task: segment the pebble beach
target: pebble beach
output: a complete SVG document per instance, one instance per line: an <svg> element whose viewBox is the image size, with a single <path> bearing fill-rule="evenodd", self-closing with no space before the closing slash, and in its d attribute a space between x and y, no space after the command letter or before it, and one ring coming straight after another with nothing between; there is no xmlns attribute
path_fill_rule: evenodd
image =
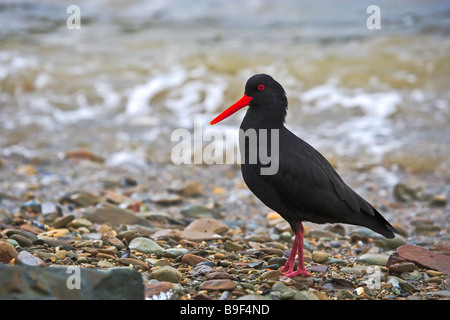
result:
<svg viewBox="0 0 450 320"><path fill-rule="evenodd" d="M360 192L374 199L377 205L400 232L394 239L387 239L365 228L345 225L319 225L305 222L305 262L313 277L287 278L278 270L286 261L293 238L289 225L276 213L269 210L252 195L243 183L238 166L179 166L156 164L137 172L135 167L106 167L102 158L87 150L73 150L62 159L48 160L36 159L2 158L1 171L7 178L1 183L2 193L0 256L3 271L7 268L14 273L12 266L31 267L40 269L77 267L81 270L135 270L141 277L143 298L153 300L332 300L340 299L361 300L371 299L422 300L448 299L450 295L448 196L439 192L444 185L427 185L427 181L405 173L405 180L391 188L376 180L375 174L361 181L361 173L352 173ZM2 277L1 298L40 298L65 299L64 293L38 289L31 283L11 282L12 277ZM51 288L55 277L40 276L42 287ZM68 277L65 272L57 285L64 286Z"/></svg>

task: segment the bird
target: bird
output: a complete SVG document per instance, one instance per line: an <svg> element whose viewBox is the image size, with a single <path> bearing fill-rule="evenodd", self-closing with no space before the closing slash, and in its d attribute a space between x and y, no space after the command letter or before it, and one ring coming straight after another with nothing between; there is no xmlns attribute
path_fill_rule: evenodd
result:
<svg viewBox="0 0 450 320"><path fill-rule="evenodd" d="M254 195L269 208L276 212L288 222L295 235L291 250L284 266L279 269L287 277L304 276L312 276L306 269L303 256L304 234L303 222L307 221L319 224L330 223L340 223L366 227L388 238L394 238L397 231L380 213L377 209L347 185L327 159L311 145L294 134L285 126L288 104L286 92L277 81L267 74L255 74L247 80L243 97L209 122L213 125L227 118L244 107L249 106L240 126L239 135L239 147L241 155L241 169L243 180ZM298 254L297 268L294 272L296 255ZM269 158L274 163L268 163Z"/></svg>

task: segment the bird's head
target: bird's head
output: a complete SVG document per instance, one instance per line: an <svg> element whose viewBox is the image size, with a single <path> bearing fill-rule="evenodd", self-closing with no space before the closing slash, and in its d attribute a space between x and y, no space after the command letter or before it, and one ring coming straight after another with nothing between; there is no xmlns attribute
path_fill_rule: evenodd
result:
<svg viewBox="0 0 450 320"><path fill-rule="evenodd" d="M248 79L243 97L211 121L210 124L213 125L225 119L245 106L249 106L252 111L259 113L263 113L274 120L280 120L283 124L287 110L287 101L286 94L282 86L270 76L266 74L257 74Z"/></svg>

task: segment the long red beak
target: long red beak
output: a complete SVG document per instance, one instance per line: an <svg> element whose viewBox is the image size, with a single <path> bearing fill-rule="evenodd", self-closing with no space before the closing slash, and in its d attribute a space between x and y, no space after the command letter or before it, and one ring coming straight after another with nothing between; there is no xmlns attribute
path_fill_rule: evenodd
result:
<svg viewBox="0 0 450 320"><path fill-rule="evenodd" d="M254 98L248 96L244 94L243 97L227 109L220 114L210 122L210 125L213 125L221 121L230 116L242 108L249 105L250 101Z"/></svg>

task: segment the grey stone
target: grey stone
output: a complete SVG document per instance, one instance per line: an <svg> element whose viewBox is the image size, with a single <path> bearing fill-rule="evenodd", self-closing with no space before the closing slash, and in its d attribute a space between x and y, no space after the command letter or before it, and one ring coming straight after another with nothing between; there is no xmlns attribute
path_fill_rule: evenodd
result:
<svg viewBox="0 0 450 320"><path fill-rule="evenodd" d="M68 224L73 220L74 220L74 215L70 214L68 215L67 215L60 217L56 219L55 220L51 225L54 228L60 228L64 227Z"/></svg>
<svg viewBox="0 0 450 320"><path fill-rule="evenodd" d="M294 299L299 300L321 300L312 292L307 290L303 290L301 291L297 291L296 296L295 294Z"/></svg>
<svg viewBox="0 0 450 320"><path fill-rule="evenodd" d="M129 249L134 250L145 253L161 253L165 251L164 249L151 239L143 237L137 237L132 240L129 245Z"/></svg>
<svg viewBox="0 0 450 320"><path fill-rule="evenodd" d="M41 259L37 257L26 251L22 251L16 256L14 264L17 265L36 266L44 266L45 262Z"/></svg>
<svg viewBox="0 0 450 320"><path fill-rule="evenodd" d="M235 242L233 242L229 240L227 240L224 245L224 249L227 251L231 252L236 251L242 251L244 249L243 246Z"/></svg>
<svg viewBox="0 0 450 320"><path fill-rule="evenodd" d="M371 238L374 240L374 244L379 247L391 249L394 249L407 243L404 237L396 233L394 239L389 239L369 229L365 228L358 228L351 232L350 236L354 237L356 236L363 239L367 238Z"/></svg>
<svg viewBox="0 0 450 320"><path fill-rule="evenodd" d="M198 205L194 205L187 208L180 210L181 214L186 217L191 218L220 218L220 213L218 210L205 207L205 206Z"/></svg>
<svg viewBox="0 0 450 320"><path fill-rule="evenodd" d="M277 292L278 294L279 292L279 297L284 300L291 299L295 297L298 291L292 288L291 288L280 282L276 282L272 287L271 291L274 296L278 296Z"/></svg>
<svg viewBox="0 0 450 320"><path fill-rule="evenodd" d="M450 290L438 290L440 291L435 291L429 292L429 294L436 295L436 296L450 298Z"/></svg>
<svg viewBox="0 0 450 320"><path fill-rule="evenodd" d="M336 264L345 266L349 264L349 262L345 260L337 258L331 257L329 257L326 262L326 263L330 265L331 264Z"/></svg>
<svg viewBox="0 0 450 320"><path fill-rule="evenodd" d="M266 296L264 296L256 294L252 294L250 295L246 295L238 298L237 300L272 300L272 299Z"/></svg>
<svg viewBox="0 0 450 320"><path fill-rule="evenodd" d="M164 257L171 258L175 258L179 256L182 256L188 253L188 250L184 248L170 248L166 250L165 250L163 254Z"/></svg>
<svg viewBox="0 0 450 320"><path fill-rule="evenodd" d="M364 254L359 257L358 257L357 261L362 262L369 265L375 265L386 266L387 262L389 258L389 255L381 254L375 254L367 253L369 254Z"/></svg>
<svg viewBox="0 0 450 320"><path fill-rule="evenodd" d="M83 217L94 223L102 224L107 223L113 225L125 224L132 225L136 224L145 226L149 226L151 225L149 221L134 214L132 211L121 208L112 204L103 202L98 204L95 208L93 212L86 215Z"/></svg>
<svg viewBox="0 0 450 320"><path fill-rule="evenodd" d="M0 265L0 299L55 300L61 299L66 300L121 300L144 299L144 287L142 276L135 270L128 268L112 268L106 271L96 270L84 268L70 267L61 267L57 268L47 267L40 267Z"/></svg>

